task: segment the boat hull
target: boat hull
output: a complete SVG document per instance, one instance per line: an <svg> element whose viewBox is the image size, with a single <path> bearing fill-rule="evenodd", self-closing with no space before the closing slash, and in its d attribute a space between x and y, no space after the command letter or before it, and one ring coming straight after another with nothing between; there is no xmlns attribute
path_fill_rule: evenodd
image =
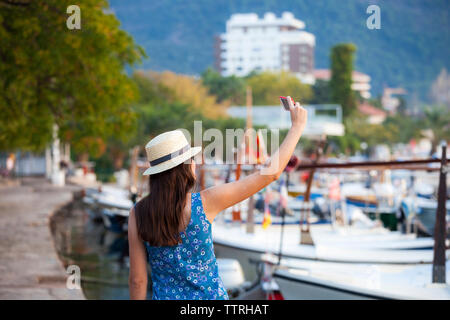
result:
<svg viewBox="0 0 450 320"><path fill-rule="evenodd" d="M366 294L359 292L323 284L293 277L277 271L274 275L274 279L279 286L284 299L289 300L369 300L386 299L386 298L374 295Z"/></svg>
<svg viewBox="0 0 450 320"><path fill-rule="evenodd" d="M218 243L214 243L214 248L215 254L217 258L224 258L237 259L241 266L244 273L245 280L252 282L257 280L258 277L256 264L250 261L258 261L262 259L264 253L256 251L248 250L240 250L235 247L222 244Z"/></svg>
<svg viewBox="0 0 450 320"><path fill-rule="evenodd" d="M430 248L429 239L396 239L403 236L397 233L389 233L385 235L366 235L366 241L362 241L362 235L357 235L342 237L342 241L331 242L324 238L327 234L323 232L319 236L324 242L315 246L298 244L298 229L286 228L283 245L283 258L290 258L302 261L312 261L335 262L352 264L357 263L386 264L406 264L431 263L433 258L433 251L425 248ZM216 224L213 230L213 238L215 251L217 258L230 258L240 260L246 280L253 281L257 279L257 266L251 261L261 261L265 253L270 253L275 255L279 254L279 236L275 225L270 228L275 228L272 232L259 230L253 235L246 234L243 228L227 228Z"/></svg>

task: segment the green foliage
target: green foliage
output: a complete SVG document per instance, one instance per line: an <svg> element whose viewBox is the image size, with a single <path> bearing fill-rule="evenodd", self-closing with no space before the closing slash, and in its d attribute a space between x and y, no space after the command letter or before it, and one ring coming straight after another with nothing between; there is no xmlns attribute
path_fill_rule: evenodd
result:
<svg viewBox="0 0 450 320"><path fill-rule="evenodd" d="M388 142L404 143L408 143L412 139L417 139L421 137L420 131L423 127L423 123L419 118L406 117L403 115L399 114L397 115L388 117L382 125L387 128L395 128L396 132L394 138Z"/></svg>
<svg viewBox="0 0 450 320"><path fill-rule="evenodd" d="M419 117L409 117L401 113L393 116L389 116L382 124L368 124L363 117L357 113L345 120L346 134L342 137L330 137L329 141L336 145L341 153L351 154L359 150L362 142L366 142L370 148L378 144L385 144L392 145L398 143L408 143L413 139L417 140L425 137L430 139L432 143L432 152L434 152L438 144L441 140L450 141L450 110L445 106L430 106L424 109L424 114Z"/></svg>
<svg viewBox="0 0 450 320"><path fill-rule="evenodd" d="M139 121L139 125L138 125L141 135L139 135L140 140L139 145L145 145L145 143L153 137L163 132L180 128L186 128L192 126L194 120L199 120L203 117L200 112L194 110L188 105L177 101L172 103L150 104L143 105L138 107Z"/></svg>
<svg viewBox="0 0 450 320"><path fill-rule="evenodd" d="M66 12L67 7L73 3L69 0L25 1L18 2L2 0L0 6L0 150L11 150L19 148L23 150L42 150L51 139L52 126L55 122L59 127L59 133L63 140L71 143L75 152L88 152L98 156L104 148L105 141L112 136L119 140L128 140L135 118L129 105L138 95L134 84L124 72L124 67L137 63L145 54L142 48L136 45L131 37L119 28L119 22L114 15L105 13L108 9L108 3L103 0L81 0L77 2L81 10L81 30L69 30L66 25L66 20L69 16Z"/></svg>
<svg viewBox="0 0 450 320"><path fill-rule="evenodd" d="M135 73L134 78L145 78L142 80L138 80L141 86L150 86L148 93L143 93L144 95L157 96L157 98L166 102L173 102L178 101L189 105L192 109L200 112L204 115L208 117L214 118L225 115L227 104L223 102L219 103L214 95L209 94L208 90L201 81L191 76L178 74L168 71L161 72L147 71L139 71Z"/></svg>
<svg viewBox="0 0 450 320"><path fill-rule="evenodd" d="M331 137L328 139L331 144L337 147L337 151L349 155L353 154L357 151L361 151L361 144L366 143L369 148L379 144L386 144L391 145L395 143L404 143L409 141L410 139L419 135L419 130L417 126L417 120L409 118L395 117L388 118L383 124L370 124L363 115L356 111L350 116L344 119L345 131L345 135L338 137Z"/></svg>
<svg viewBox="0 0 450 320"><path fill-rule="evenodd" d="M352 44L340 44L333 47L331 53L331 69L332 73L329 85L331 92L331 99L333 103L337 103L341 105L343 109L343 113L344 117L350 116L355 111L356 107L355 95L351 87L352 83L353 57L356 50L356 46Z"/></svg>
<svg viewBox="0 0 450 320"><path fill-rule="evenodd" d="M246 83L252 88L253 100L254 105L279 105L279 96L289 95L297 101L304 103L308 103L312 96L311 86L301 83L299 79L290 73L284 72L277 73L267 72L262 72L260 73L253 74L246 78Z"/></svg>
<svg viewBox="0 0 450 320"><path fill-rule="evenodd" d="M359 115L354 117L350 118L345 122L346 128L349 132L350 135L354 135L358 140L362 142L366 142L370 146L386 143L390 144L392 142L397 141L398 132L399 128L397 126L388 124L370 124L365 121Z"/></svg>
<svg viewBox="0 0 450 320"><path fill-rule="evenodd" d="M234 105L245 105L245 95L246 87L250 86L252 90L253 105L275 105L279 104L279 95L290 95L298 101L304 103L309 102L313 94L310 86L301 83L299 79L292 74L287 72L281 72L277 73L269 72L258 72L254 71L244 78L240 78L235 76L225 77L221 76L218 72L209 68L202 73L202 82L208 89L209 93L214 94L217 98L219 102L227 102Z"/></svg>
<svg viewBox="0 0 450 320"><path fill-rule="evenodd" d="M323 104L330 103L331 99L330 89L329 84L329 82L324 80L316 80L315 84L312 86L313 96L311 100L309 102L312 104Z"/></svg>
<svg viewBox="0 0 450 320"><path fill-rule="evenodd" d="M437 105L439 106L430 106L425 109L425 114L424 127L430 129L433 133L431 137L432 145L432 153L435 149L435 148L441 140L447 141L447 144L450 140L450 110L447 106L441 105L443 106Z"/></svg>
<svg viewBox="0 0 450 320"><path fill-rule="evenodd" d="M245 105L246 86L250 86L252 90L253 105L275 105L279 104L279 95L291 95L294 99L303 103L309 102L313 94L310 86L301 83L299 79L289 72L281 72L277 73L269 72L258 72L254 71L245 77L241 78L235 76L225 77L221 76L218 72L209 68L202 73L202 82L208 89L210 93L215 95L220 103L224 101L234 105Z"/></svg>
<svg viewBox="0 0 450 320"><path fill-rule="evenodd" d="M241 105L245 104L245 81L241 78L234 76L224 77L220 75L220 73L208 67L201 75L202 81L204 86L208 88L210 94L215 95L219 103L227 100L233 105Z"/></svg>
<svg viewBox="0 0 450 320"><path fill-rule="evenodd" d="M113 178L114 168L113 160L109 153L105 152L100 157L96 158L94 158L95 162L95 165L94 170L98 180L102 181L103 182L111 182L112 178Z"/></svg>
<svg viewBox="0 0 450 320"><path fill-rule="evenodd" d="M375 98L371 98L367 100L368 104L369 104L377 108L382 109L383 109L381 101L381 96L379 96ZM405 102L404 99L403 102Z"/></svg>
<svg viewBox="0 0 450 320"><path fill-rule="evenodd" d="M163 132L180 128L188 129L193 135L194 121L203 121L203 129L216 128L223 131L227 128L245 128L245 120L231 118L224 115L217 115L212 109L220 109L224 106L215 103L215 96L205 96L206 90L202 83L196 82L191 78L181 75L172 74L167 78L162 78L153 73L150 78L148 73L137 72L133 76L140 93L140 103L135 106L134 109L138 119L137 131L135 137L131 143L134 145L144 145L153 137ZM208 109L201 106L204 104L200 101L205 101L210 104ZM188 95L179 93L189 91ZM184 84L182 86L173 84Z"/></svg>
<svg viewBox="0 0 450 320"><path fill-rule="evenodd" d="M402 96L400 96L398 97L399 101L399 105L397 109L397 112L401 115L405 116L407 112L407 104L405 98Z"/></svg>

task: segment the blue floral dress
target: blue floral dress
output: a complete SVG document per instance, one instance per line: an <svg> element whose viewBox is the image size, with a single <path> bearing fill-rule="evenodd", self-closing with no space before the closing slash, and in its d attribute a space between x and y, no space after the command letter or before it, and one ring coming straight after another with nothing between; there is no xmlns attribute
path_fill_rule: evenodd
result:
<svg viewBox="0 0 450 320"><path fill-rule="evenodd" d="M211 224L206 217L201 200L200 193L192 193L191 200L191 219L185 231L181 233L181 243L175 246L168 246L154 247L145 242L148 254L149 262L152 270L151 274L153 285L153 300L207 300L218 299L223 300L228 299L228 295L218 274L218 266L214 252L211 231Z"/></svg>

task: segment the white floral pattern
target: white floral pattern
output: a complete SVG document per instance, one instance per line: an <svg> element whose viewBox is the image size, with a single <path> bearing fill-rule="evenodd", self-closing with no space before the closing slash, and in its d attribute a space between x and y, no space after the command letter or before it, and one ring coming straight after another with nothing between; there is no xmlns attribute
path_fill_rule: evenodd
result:
<svg viewBox="0 0 450 320"><path fill-rule="evenodd" d="M191 202L191 217L189 225L181 235L182 242L176 246L154 247L145 242L148 253L149 262L152 270L153 294L153 300L159 300L163 299L172 300L213 300L218 299L223 300L229 299L228 295L218 274L218 265L215 257L211 233L211 224L206 217L201 200L200 193L192 193Z"/></svg>

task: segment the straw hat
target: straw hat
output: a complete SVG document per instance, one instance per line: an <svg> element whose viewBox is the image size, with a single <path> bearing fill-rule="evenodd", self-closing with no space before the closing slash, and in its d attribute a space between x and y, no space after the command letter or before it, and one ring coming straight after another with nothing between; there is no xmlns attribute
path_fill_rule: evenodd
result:
<svg viewBox="0 0 450 320"><path fill-rule="evenodd" d="M201 151L201 147L191 147L185 136L180 129L160 134L148 142L145 147L150 167L142 175L150 175L162 172L170 169L178 165L191 158Z"/></svg>

